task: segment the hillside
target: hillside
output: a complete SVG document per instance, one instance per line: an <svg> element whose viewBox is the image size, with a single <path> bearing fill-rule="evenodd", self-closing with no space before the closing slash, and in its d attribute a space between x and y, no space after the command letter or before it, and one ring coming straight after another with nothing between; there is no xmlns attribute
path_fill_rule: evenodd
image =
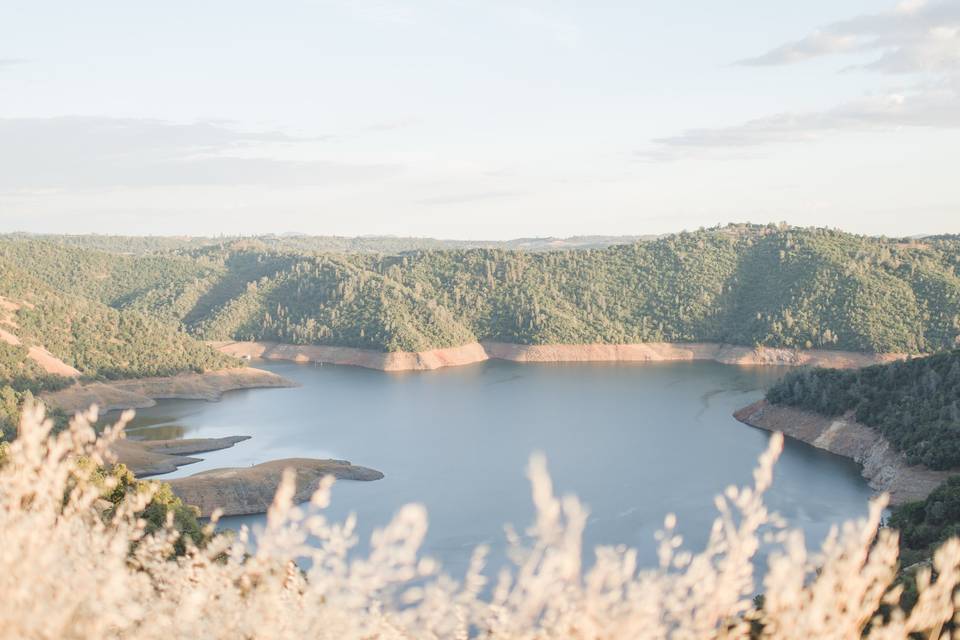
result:
<svg viewBox="0 0 960 640"><path fill-rule="evenodd" d="M960 476L954 474L960 466L960 348L934 355L854 370L815 369L792 371L767 391L766 401L743 408L734 415L746 423L787 434L831 452L850 457L862 465L862 473L876 489L890 492L893 507L887 525L898 530L902 571L898 578L904 588L900 606L912 607L917 599L916 568L930 559L938 545L960 532Z"/></svg>
<svg viewBox="0 0 960 640"><path fill-rule="evenodd" d="M770 403L789 406L829 416L835 416L851 412L857 421L879 431L897 449L905 453L909 462L941 470L960 467L960 349L927 357L851 370L817 369L790 373L768 391L767 398Z"/></svg>
<svg viewBox="0 0 960 640"><path fill-rule="evenodd" d="M148 314L126 309L117 309L91 299L48 286L40 282L35 271L20 268L4 262L0 254L0 294L7 302L8 313L5 318L5 330L14 334L26 345L42 345L55 356L85 376L112 379L132 377L167 375L183 371L198 371L225 366L232 361Z"/></svg>
<svg viewBox="0 0 960 640"><path fill-rule="evenodd" d="M234 240L139 254L135 239L127 253L120 238L109 243L115 252L94 251L31 238L0 239L0 259L5 255L53 288L87 297L118 309L139 311L205 340L255 340L358 347L384 351L419 351L483 340L529 344L680 342L719 342L741 345L900 353L928 353L957 346L960 333L960 240L954 236L901 240L858 236L830 230L750 225L735 225L605 248L557 251L528 251L491 248L420 250L391 254L314 251L267 239Z"/></svg>
<svg viewBox="0 0 960 640"><path fill-rule="evenodd" d="M40 253L33 261L13 259L6 246L0 256L0 429L10 430L15 423L23 397L41 392L59 389L73 383L75 379L114 379L169 375L190 371L196 372L238 365L238 361L217 352L171 325L141 312L116 308L65 290L85 290L82 286L63 283L63 288L55 288L46 283L51 274L36 270L42 263L57 264L66 272L96 260L108 263L112 257L99 254L79 257L58 252ZM98 287L112 295L137 278L137 271L124 276L118 267L116 277L112 274L98 281ZM43 249L45 245L25 247L28 252ZM94 286L87 285L89 294ZM151 273L146 268L140 274Z"/></svg>
<svg viewBox="0 0 960 640"><path fill-rule="evenodd" d="M925 498L897 505L892 511L887 525L899 530L902 568L928 560L937 546L960 531L960 476L949 474L960 466L960 349L922 358L853 370L817 369L790 373L767 392L767 400L772 404L800 409L807 413L793 420L794 424L819 416L837 416L848 414L857 421L844 427L849 430L861 424L877 431L912 463L945 471L929 472L916 467L903 475L919 486L936 486ZM916 584L912 573L908 572L902 577L906 590L903 601L911 605L916 599ZM939 478L940 485L925 483L925 479Z"/></svg>

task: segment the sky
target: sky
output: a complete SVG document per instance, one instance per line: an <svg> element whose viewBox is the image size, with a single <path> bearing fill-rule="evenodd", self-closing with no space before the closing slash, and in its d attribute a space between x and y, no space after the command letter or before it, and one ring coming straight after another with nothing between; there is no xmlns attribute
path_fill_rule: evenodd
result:
<svg viewBox="0 0 960 640"><path fill-rule="evenodd" d="M168 2L5 0L0 5L0 232L228 235L293 232L328 235L396 235L472 239L670 232L732 222L785 222L894 236L960 231L960 0L887 2L874 0L607 1L529 0L313 0Z"/></svg>

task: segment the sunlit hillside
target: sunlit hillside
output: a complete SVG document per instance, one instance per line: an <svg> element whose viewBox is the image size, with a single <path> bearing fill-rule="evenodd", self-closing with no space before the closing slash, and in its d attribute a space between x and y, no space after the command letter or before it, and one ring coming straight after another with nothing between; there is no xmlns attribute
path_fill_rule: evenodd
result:
<svg viewBox="0 0 960 640"><path fill-rule="evenodd" d="M416 351L486 340L531 344L682 342L720 342L740 345L924 354L955 346L960 335L960 243L955 237L907 240L866 237L831 230L767 226L733 225L598 249L537 252L497 249L415 250L392 254L327 253L255 240L233 241L136 256L68 247L61 243L21 238L0 241L0 259L17 265L56 290L93 299L118 309L140 311L205 340L261 340L360 347L384 351Z"/></svg>

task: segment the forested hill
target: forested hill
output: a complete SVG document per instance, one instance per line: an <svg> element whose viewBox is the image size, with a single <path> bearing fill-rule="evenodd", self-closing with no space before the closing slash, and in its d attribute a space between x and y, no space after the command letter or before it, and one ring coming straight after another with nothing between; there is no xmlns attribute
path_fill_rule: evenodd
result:
<svg viewBox="0 0 960 640"><path fill-rule="evenodd" d="M120 310L136 311L203 339L258 339L411 351L458 345L481 339L523 343L612 343L710 341L746 345L918 353L954 348L960 334L960 240L955 235L911 241L865 237L828 230L749 225L730 226L598 249L539 252L490 248L421 250L390 254L318 252L252 239L150 251L125 251L122 240L112 240L110 253L32 238L0 239L0 259L19 266L53 289L84 297Z"/></svg>
<svg viewBox="0 0 960 640"><path fill-rule="evenodd" d="M116 309L98 301L51 287L29 269L19 265L24 261L12 259L8 251L0 255L0 435L13 429L23 398L44 390L60 388L72 383L77 376L88 379L130 378L223 368L242 364L220 353L178 329L176 325L134 310ZM37 262L55 260L61 269L71 272L73 256L60 253L42 254ZM105 278L100 282L104 290L113 290L111 279ZM31 346L45 350L40 359L30 353Z"/></svg>
<svg viewBox="0 0 960 640"><path fill-rule="evenodd" d="M960 467L960 349L931 356L853 370L817 369L791 372L767 392L767 400L774 404L782 404L830 416L853 412L857 421L877 429L899 450L904 452L911 464L923 464L934 469L950 469Z"/></svg>
<svg viewBox="0 0 960 640"><path fill-rule="evenodd" d="M767 392L767 400L774 404L782 404L830 416L853 412L856 420L877 430L913 464L923 464L933 469L946 470L960 468L960 349L935 355L855 370L814 369L791 372ZM960 476L953 476L923 500L902 505L893 509L889 524L901 532L901 561L903 567L930 557L936 546L949 537L960 534ZM907 579L908 593L916 587Z"/></svg>
<svg viewBox="0 0 960 640"><path fill-rule="evenodd" d="M111 379L173 374L182 371L200 371L236 363L180 330L175 325L134 309L112 307L99 301L93 296L86 296L44 283L43 273L24 263L29 261L14 260L0 248L0 297L4 301L0 313L0 328L13 335L25 346L39 345L85 376ZM114 295L117 284L144 283L134 274L125 280L108 273L108 277L98 278L99 288ZM57 253L40 259L56 257L58 268L75 273L79 265L78 256ZM150 292L163 289L156 281L172 279L169 271L151 271L154 280L146 283L140 295L149 299ZM78 286L73 289L93 289Z"/></svg>

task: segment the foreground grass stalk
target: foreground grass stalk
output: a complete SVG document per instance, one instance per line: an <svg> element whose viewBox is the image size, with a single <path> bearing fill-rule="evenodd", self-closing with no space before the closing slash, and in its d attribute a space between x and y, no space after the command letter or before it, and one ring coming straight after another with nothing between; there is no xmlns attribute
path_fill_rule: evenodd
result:
<svg viewBox="0 0 960 640"><path fill-rule="evenodd" d="M0 638L225 638L516 638L520 639L711 638L867 638L944 637L955 619L960 575L960 541L950 540L937 551L931 568L917 573L919 599L908 615L897 608L897 533L878 527L885 499L873 501L867 518L835 528L817 553L808 552L801 532L791 530L762 503L783 439L774 434L755 471L753 486L727 489L716 501L719 513L703 551L685 551L672 515L657 536L659 567L638 569L635 549L600 546L590 567L581 567L582 539L588 511L575 497L555 497L544 459L534 456L528 469L537 516L526 537L511 536L512 568L502 570L489 591L482 568L486 549L477 549L465 580L455 581L419 550L427 530L427 514L421 505L404 506L389 525L373 534L368 555L350 553L357 544L354 519L330 523L318 509L329 502L330 481L321 483L308 510L291 503L293 478L287 476L278 490L255 551L248 548L248 533L214 537L202 550L188 542L185 555L173 554L178 535L171 522L148 535L138 513L150 499L150 490L131 495L117 508L104 511L102 478L97 484L89 462L107 463L109 443L122 436L127 416L98 439L91 425L96 413L76 416L67 430L54 435L40 407L25 410L18 438L4 447L0 475ZM774 547L761 585L754 574L755 555L764 542ZM308 557L312 568L302 573L292 560ZM765 596L761 607L752 598L761 590ZM877 615L883 604L890 607L886 616Z"/></svg>

